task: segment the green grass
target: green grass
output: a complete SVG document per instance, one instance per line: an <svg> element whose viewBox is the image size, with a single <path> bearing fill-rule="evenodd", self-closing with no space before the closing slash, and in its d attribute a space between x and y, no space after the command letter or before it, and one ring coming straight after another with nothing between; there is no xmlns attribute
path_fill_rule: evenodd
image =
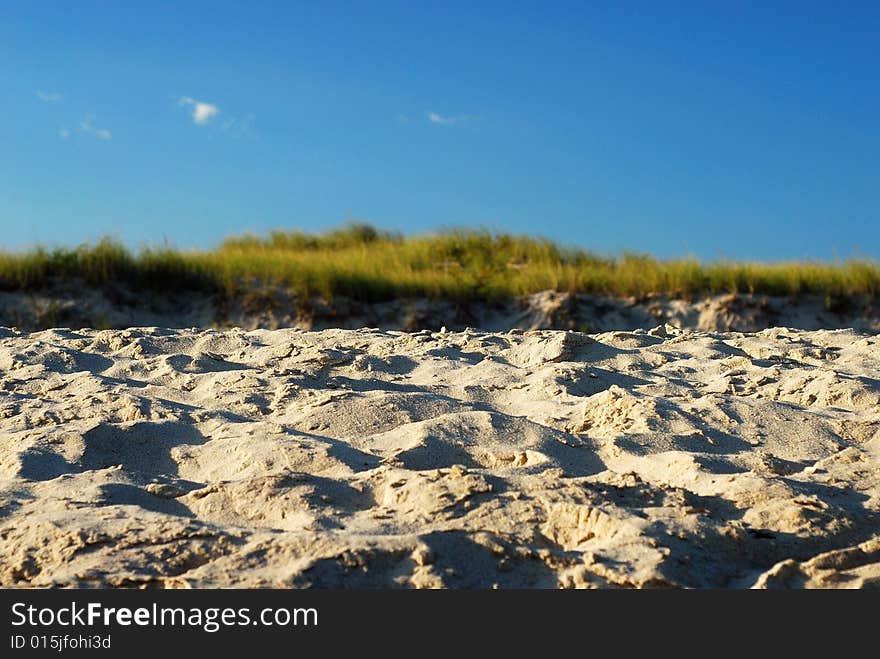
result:
<svg viewBox="0 0 880 659"><path fill-rule="evenodd" d="M248 236L229 239L211 251L179 251L166 248L145 248L134 254L110 239L71 249L35 249L22 253L0 252L0 290L35 290L59 281L83 281L92 286L123 285L137 289L168 290L195 289L230 295L282 287L301 297L343 295L363 301L379 301L400 297L421 296L460 299L496 299L549 289L623 296L662 294L686 297L725 292L791 296L816 293L829 299L850 296L875 296L880 290L880 264L874 261L753 263L723 262L701 263L695 259L659 260L647 255L630 254L609 258L535 238L462 230L416 237L381 232L369 226L357 224L316 236L299 232L274 232L265 237Z"/></svg>

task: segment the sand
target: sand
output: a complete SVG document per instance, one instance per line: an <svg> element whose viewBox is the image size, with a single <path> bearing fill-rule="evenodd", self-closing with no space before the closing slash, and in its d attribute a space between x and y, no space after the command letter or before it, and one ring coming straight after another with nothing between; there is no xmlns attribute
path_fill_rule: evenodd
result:
<svg viewBox="0 0 880 659"><path fill-rule="evenodd" d="M669 325L638 331L592 334L552 331L406 333L374 330L51 330L35 333L0 328L0 587L413 587L417 588L568 587L863 587L880 585L880 337L849 330L802 331L776 328L750 334L677 329Z"/></svg>
<svg viewBox="0 0 880 659"><path fill-rule="evenodd" d="M873 333L880 332L880 306L876 297L849 298L809 295L786 297L745 294L710 295L687 299L658 295L630 298L546 291L490 303L479 298L469 301L417 298L377 302L356 301L342 296L331 299L298 299L285 290L253 291L229 298L190 291L133 291L120 286L96 288L77 281L64 281L45 290L0 292L0 324L32 330L66 327L128 328L140 326L266 329L293 327L310 330L371 327L407 331L478 328L488 331L555 329L595 332L652 328L666 323L683 329L752 332L779 326L807 329L853 329Z"/></svg>

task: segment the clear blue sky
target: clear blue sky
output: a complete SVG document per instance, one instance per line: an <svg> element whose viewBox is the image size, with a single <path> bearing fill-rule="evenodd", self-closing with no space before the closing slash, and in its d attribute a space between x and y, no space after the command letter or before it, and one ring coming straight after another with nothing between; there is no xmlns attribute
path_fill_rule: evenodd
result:
<svg viewBox="0 0 880 659"><path fill-rule="evenodd" d="M291 227L317 231L356 217L389 229L416 233L456 224L538 234L610 254L626 248L666 256L726 257L751 259L880 257L880 10L878 2L325 2L124 2L4 0L0 13L0 247L16 249L35 244L75 244L110 233L132 245L167 242L180 247L210 247L228 234Z"/></svg>

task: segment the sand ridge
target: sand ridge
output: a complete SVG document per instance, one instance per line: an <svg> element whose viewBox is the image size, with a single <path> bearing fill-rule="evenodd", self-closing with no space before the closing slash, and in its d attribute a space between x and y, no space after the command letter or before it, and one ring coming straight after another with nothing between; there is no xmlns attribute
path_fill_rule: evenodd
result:
<svg viewBox="0 0 880 659"><path fill-rule="evenodd" d="M59 326L74 327L124 328L138 326L267 329L295 327L308 330L373 327L401 331L438 330L444 326L457 331L471 326L491 331L555 329L600 332L629 329L648 329L667 323L680 328L717 332L740 331L754 332L780 325L809 329L851 328L870 333L880 332L880 309L873 296L849 297L826 295L772 296L746 293L703 295L690 298L653 294L637 298L563 292L551 290L490 302L482 298L459 300L439 298L402 298L383 302L354 300L346 297L300 299L284 288L266 292L252 291L226 297L190 291L134 291L118 285L102 288L69 279L44 289L29 291L0 291L0 324L35 331Z"/></svg>
<svg viewBox="0 0 880 659"><path fill-rule="evenodd" d="M880 338L850 330L802 331L778 327L752 334L681 330L666 324L653 329L593 334L560 331L460 332L353 330L56 329L33 333L0 328L0 586L33 587L860 587L880 584Z"/></svg>

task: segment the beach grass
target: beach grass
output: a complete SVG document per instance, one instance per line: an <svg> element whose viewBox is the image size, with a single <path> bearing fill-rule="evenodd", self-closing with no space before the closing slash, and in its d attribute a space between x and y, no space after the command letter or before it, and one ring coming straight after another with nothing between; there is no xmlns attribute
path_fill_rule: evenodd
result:
<svg viewBox="0 0 880 659"><path fill-rule="evenodd" d="M704 263L692 258L664 260L643 254L625 253L615 257L602 256L542 239L484 231L451 230L429 235L407 237L357 223L318 235L294 231L275 231L266 236L237 236L210 250L177 250L165 247L145 247L134 253L110 238L73 248L48 249L41 247L22 252L0 251L0 290L35 290L63 281L80 281L92 286L120 285L136 289L167 290L195 289L230 295L282 287L297 296L348 297L369 303L403 297L424 297L468 300L505 298L546 290L640 297L653 294L690 298L705 294L742 293L779 296L824 295L828 300L851 296L875 296L880 290L880 264L870 260L827 262L802 261L771 263L718 261Z"/></svg>

